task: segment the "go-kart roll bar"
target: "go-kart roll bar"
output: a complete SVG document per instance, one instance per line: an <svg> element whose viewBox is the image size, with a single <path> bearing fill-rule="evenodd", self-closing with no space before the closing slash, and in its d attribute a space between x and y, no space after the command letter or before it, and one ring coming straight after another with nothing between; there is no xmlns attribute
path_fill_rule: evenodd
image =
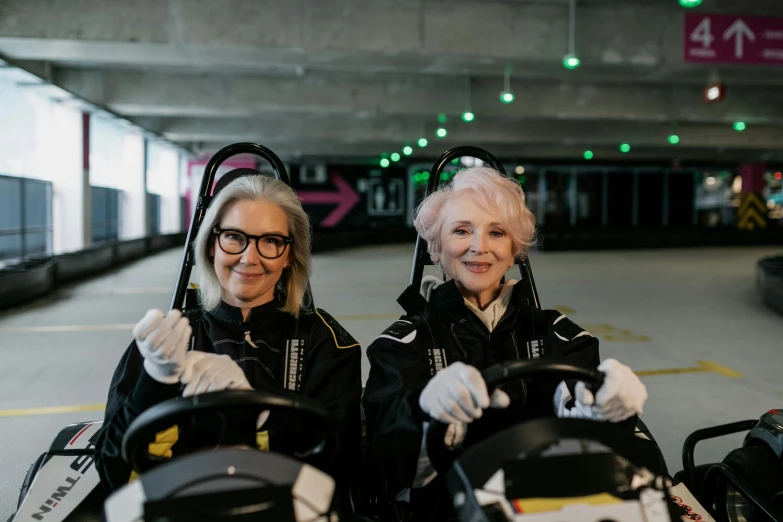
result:
<svg viewBox="0 0 783 522"><path fill-rule="evenodd" d="M697 443L706 440L732 434L750 430L758 424L758 419L747 420L696 430L687 437L683 445L682 456L684 479L685 484L691 491L695 491L695 463L694 456Z"/></svg>
<svg viewBox="0 0 783 522"><path fill-rule="evenodd" d="M271 165L277 179L290 186L290 180L284 165L277 155L269 149L259 144L251 143L237 143L225 147L213 155L206 166L201 183L197 202L187 235L184 250L183 264L181 265L174 293L170 305L170 309L181 309L184 302L187 287L194 261L192 243L197 235L204 215L212 199L211 193L215 177L220 166L229 158L241 154L252 154L267 160Z"/></svg>
<svg viewBox="0 0 783 522"><path fill-rule="evenodd" d="M467 156L480 159L489 166L503 175L509 177L502 165L492 154L485 150L474 146L461 146L446 151L437 159L434 165L426 187L425 197L439 189L441 174L450 161L458 157ZM425 240L418 234L416 242L410 284L413 289L420 289L424 265L429 264L429 256ZM529 261L526 257L518 264L522 280L528 283L530 288L530 294L532 301L531 305L540 308L540 303Z"/></svg>

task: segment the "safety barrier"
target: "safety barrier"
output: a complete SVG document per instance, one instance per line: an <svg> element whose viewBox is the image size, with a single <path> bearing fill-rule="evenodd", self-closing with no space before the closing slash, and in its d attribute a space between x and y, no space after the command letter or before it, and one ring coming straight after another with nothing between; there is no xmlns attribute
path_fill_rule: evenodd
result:
<svg viewBox="0 0 783 522"><path fill-rule="evenodd" d="M764 303L783 315L783 255L763 258L758 261L756 275L756 283L757 291Z"/></svg>
<svg viewBox="0 0 783 522"><path fill-rule="evenodd" d="M618 249L622 250L660 248L720 247L741 246L783 245L783 228L778 227L752 231L745 231L727 227L721 228L712 228L677 226L667 227L609 228L597 228L579 227L563 230L551 230L544 226L539 233L539 246L545 251L575 250L607 250Z"/></svg>
<svg viewBox="0 0 783 522"><path fill-rule="evenodd" d="M137 259L169 248L182 247L185 241L185 233L163 235L124 241L109 242L94 246L84 250L55 256L34 258L0 269L0 309L20 305L46 295L59 286L87 278Z"/></svg>

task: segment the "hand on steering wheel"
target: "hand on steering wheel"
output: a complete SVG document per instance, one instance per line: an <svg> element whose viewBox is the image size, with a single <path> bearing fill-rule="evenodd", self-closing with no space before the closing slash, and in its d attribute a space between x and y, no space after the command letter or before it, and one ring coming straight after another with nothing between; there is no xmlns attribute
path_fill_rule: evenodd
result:
<svg viewBox="0 0 783 522"><path fill-rule="evenodd" d="M420 395L419 404L422 410L432 418L441 422L453 424L458 423L469 423L483 416L483 410L489 407L496 408L506 408L510 403L510 398L506 393L499 389L494 390L490 398L486 384L480 372L475 367L467 365L461 362L455 362L437 373L427 384Z"/></svg>
<svg viewBox="0 0 783 522"><path fill-rule="evenodd" d="M564 403L567 398L561 399L557 409L558 418L585 418L615 422L621 422L635 415L641 414L648 395L645 386L629 367L624 365L613 359L607 359L598 366L598 370L605 374L604 382L595 395L587 388L584 382L578 382L575 388L575 404L569 409L565 408ZM565 393L569 395L566 389Z"/></svg>

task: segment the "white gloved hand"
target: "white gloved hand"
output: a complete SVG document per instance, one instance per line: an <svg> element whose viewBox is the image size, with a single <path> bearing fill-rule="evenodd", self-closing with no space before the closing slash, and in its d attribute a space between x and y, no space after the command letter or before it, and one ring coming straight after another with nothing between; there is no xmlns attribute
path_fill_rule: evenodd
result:
<svg viewBox="0 0 783 522"><path fill-rule="evenodd" d="M565 407L572 397L570 391L565 382L561 382L556 390L554 403L556 408L556 413L559 418L571 418L596 419L597 415L593 408L594 398L592 393L588 390L583 382L578 382L575 387L574 402L571 409Z"/></svg>
<svg viewBox="0 0 783 522"><path fill-rule="evenodd" d="M236 362L227 355L220 355L212 353L197 351L191 351L186 354L184 370L179 381L186 385L182 395L183 397L231 389L253 390L243 371Z"/></svg>
<svg viewBox="0 0 783 522"><path fill-rule="evenodd" d="M241 368L227 355L221 355L198 351L191 351L186 354L184 369L180 380L186 386L183 392L183 397L205 393L221 391L227 389L234 389L253 390ZM260 429L269 417L269 410L263 410L257 419L256 430Z"/></svg>
<svg viewBox="0 0 783 522"><path fill-rule="evenodd" d="M164 317L162 311L153 308L133 327L133 333L138 350L144 358L144 367L147 373L158 382L169 384L173 384L178 382L182 373L184 362L192 331L191 327L187 318L182 316L179 310L173 309Z"/></svg>
<svg viewBox="0 0 783 522"><path fill-rule="evenodd" d="M594 410L597 418L614 422L620 422L634 415L642 414L643 406L648 397L646 387L630 368L613 359L607 359L598 366L598 370L605 373L604 383L594 396L581 382L577 384L576 389L577 401L589 406L593 405Z"/></svg>
<svg viewBox="0 0 783 522"><path fill-rule="evenodd" d="M495 390L490 398L486 385L480 373L475 367L467 365L461 362L456 362L436 374L427 384L420 395L419 404L422 410L432 418L445 423L469 423L481 417L485 408L506 408L510 403L510 397L501 390Z"/></svg>

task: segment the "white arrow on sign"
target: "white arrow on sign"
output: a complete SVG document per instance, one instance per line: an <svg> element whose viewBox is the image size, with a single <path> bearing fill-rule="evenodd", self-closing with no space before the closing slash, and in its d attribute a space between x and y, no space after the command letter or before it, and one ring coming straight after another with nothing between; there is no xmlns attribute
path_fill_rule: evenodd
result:
<svg viewBox="0 0 783 522"><path fill-rule="evenodd" d="M742 19L737 19L726 31L723 36L723 41L728 41L730 38L735 37L735 54L736 58L742 58L744 55L744 41L743 37L747 37L750 42L755 41L755 34Z"/></svg>

